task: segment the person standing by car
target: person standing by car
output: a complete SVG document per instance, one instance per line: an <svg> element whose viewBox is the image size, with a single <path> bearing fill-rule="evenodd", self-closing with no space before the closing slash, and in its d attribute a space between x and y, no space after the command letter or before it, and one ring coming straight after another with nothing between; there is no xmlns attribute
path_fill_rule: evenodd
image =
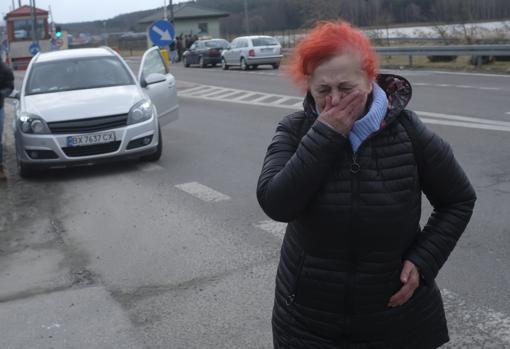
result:
<svg viewBox="0 0 510 349"><path fill-rule="evenodd" d="M181 62L183 53L184 52L183 47L183 41L182 34L176 38L177 59L177 62Z"/></svg>
<svg viewBox="0 0 510 349"><path fill-rule="evenodd" d="M476 198L475 191L448 144L423 124L415 113L406 109L412 94L411 84L400 76L379 74L376 52L362 31L344 22L324 22L315 27L295 48L289 69L298 85L307 92L302 110L282 118L267 151L258 183L257 198L265 213L274 220L288 223L282 246L277 274L272 323L274 348L370 349L434 349L449 341L449 337L442 297L435 279L470 220ZM420 227L422 192L434 208L424 228Z"/></svg>
<svg viewBox="0 0 510 349"><path fill-rule="evenodd" d="M5 180L6 178L3 166L3 150L2 137L4 126L5 112L4 107L5 97L10 95L14 88L14 76L12 71L0 58L0 180Z"/></svg>

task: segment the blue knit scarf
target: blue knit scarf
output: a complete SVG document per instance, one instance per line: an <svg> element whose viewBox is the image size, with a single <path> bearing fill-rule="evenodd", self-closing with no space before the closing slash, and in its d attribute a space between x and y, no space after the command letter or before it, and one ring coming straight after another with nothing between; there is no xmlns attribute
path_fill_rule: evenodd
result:
<svg viewBox="0 0 510 349"><path fill-rule="evenodd" d="M367 114L366 114L355 122L349 134L349 138L353 151L356 152L360 146L370 135L378 130L387 112L388 104L388 100L385 91L375 83L373 83L373 97L371 106Z"/></svg>

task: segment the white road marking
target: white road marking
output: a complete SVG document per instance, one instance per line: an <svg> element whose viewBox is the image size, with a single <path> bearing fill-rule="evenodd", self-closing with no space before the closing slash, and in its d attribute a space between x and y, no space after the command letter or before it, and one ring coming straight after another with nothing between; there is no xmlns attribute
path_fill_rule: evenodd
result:
<svg viewBox="0 0 510 349"><path fill-rule="evenodd" d="M49 330L53 329L54 328L60 328L61 326L60 324L56 323L53 324L49 326L43 325L41 327L46 329Z"/></svg>
<svg viewBox="0 0 510 349"><path fill-rule="evenodd" d="M217 90L210 93L208 93L202 96L205 97L214 96L218 96L219 94L223 94L222 93L227 91L231 91L230 89L222 88L218 89Z"/></svg>
<svg viewBox="0 0 510 349"><path fill-rule="evenodd" d="M290 110L297 110L302 109L302 102L291 104L283 104L291 99L299 99L303 97L276 94L272 94L254 91L235 89L227 89L217 86L210 86L202 85L208 88L206 93L197 93L196 90L189 93L189 90L179 91L179 97L186 97L241 104L250 105L280 108ZM422 117L422 121L429 124L443 125L494 131L510 132L510 121L494 120L458 115L454 115L421 111L415 112ZM235 96L234 98L228 99L228 96ZM221 93L222 88L227 94ZM248 99L254 95L255 99ZM221 94L217 95L215 91ZM274 100L266 102L273 98Z"/></svg>
<svg viewBox="0 0 510 349"><path fill-rule="evenodd" d="M260 222L256 224L254 224L255 227L267 232L273 235L278 238L283 239L283 238L287 224L288 223L275 222L277 221L270 220L266 220Z"/></svg>
<svg viewBox="0 0 510 349"><path fill-rule="evenodd" d="M282 97L274 101L269 103L270 104L282 104L287 101L293 98L291 97Z"/></svg>
<svg viewBox="0 0 510 349"><path fill-rule="evenodd" d="M247 98L258 94L258 92L251 92L253 93L248 93L244 95L231 99L233 100L238 100L245 99Z"/></svg>
<svg viewBox="0 0 510 349"><path fill-rule="evenodd" d="M510 75L494 74L476 73L456 72L436 71L424 71L422 72L427 72L435 74L452 75L471 76L494 77L509 78L510 78Z"/></svg>
<svg viewBox="0 0 510 349"><path fill-rule="evenodd" d="M176 185L175 187L193 196L206 202L218 202L232 199L230 197L217 191L197 182L192 182Z"/></svg>
<svg viewBox="0 0 510 349"><path fill-rule="evenodd" d="M200 85L198 86L184 90L181 92L189 93L198 92L196 91L202 90L207 86L201 85Z"/></svg>
<svg viewBox="0 0 510 349"><path fill-rule="evenodd" d="M510 112L506 112L505 114L510 116Z"/></svg>
<svg viewBox="0 0 510 349"><path fill-rule="evenodd" d="M442 120L424 118L420 118L424 123L440 125L454 126L467 128L487 130L495 131L510 132L510 127L490 125L484 124L470 123L454 121Z"/></svg>
<svg viewBox="0 0 510 349"><path fill-rule="evenodd" d="M492 87L479 87L480 90L489 90L496 91L500 90L500 88Z"/></svg>
<svg viewBox="0 0 510 349"><path fill-rule="evenodd" d="M494 87L480 87L468 85L462 85L442 84L436 84L424 83L416 82L411 84L414 86L418 86L439 87L449 87L465 89L476 89L480 90L497 91L501 90L500 88Z"/></svg>
<svg viewBox="0 0 510 349"><path fill-rule="evenodd" d="M510 122L506 121L502 121L486 119L470 117L462 116L447 114L428 112L422 111L415 111L417 114L428 117L432 117L459 121L463 121L475 123L480 123L484 124L497 125L506 127L510 127Z"/></svg>

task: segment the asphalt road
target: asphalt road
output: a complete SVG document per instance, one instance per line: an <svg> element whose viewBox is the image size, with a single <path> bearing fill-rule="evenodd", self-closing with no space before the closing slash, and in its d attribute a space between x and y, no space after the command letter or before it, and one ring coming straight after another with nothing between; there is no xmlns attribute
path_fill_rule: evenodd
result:
<svg viewBox="0 0 510 349"><path fill-rule="evenodd" d="M281 72L269 69L247 72L192 68L187 70L179 65L172 67L180 90L181 118L164 129L164 154L157 164L134 162L51 171L37 180L25 181L15 176L12 135L6 134L9 182L0 185L0 348L271 348L270 322L275 274L283 226L270 221L259 208L255 196L256 183L265 151L278 121L294 108L285 103L300 95ZM431 127L450 143L473 183L479 197L473 220L437 279L445 298L452 340L445 348L510 348L510 236L509 232L510 156L505 147L510 139L510 77L401 71L415 86L411 108L423 112Z"/></svg>

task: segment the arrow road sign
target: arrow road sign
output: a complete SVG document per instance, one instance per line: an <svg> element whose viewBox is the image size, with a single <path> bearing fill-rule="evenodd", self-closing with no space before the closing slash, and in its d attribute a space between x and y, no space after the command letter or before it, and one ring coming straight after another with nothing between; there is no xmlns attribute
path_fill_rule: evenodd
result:
<svg viewBox="0 0 510 349"><path fill-rule="evenodd" d="M40 50L40 48L38 44L39 43L33 42L32 43L29 47L29 51L34 57Z"/></svg>
<svg viewBox="0 0 510 349"><path fill-rule="evenodd" d="M175 37L175 30L172 24L165 20L159 20L152 24L149 28L149 38L151 39L152 43L156 45L161 47L170 45L173 41Z"/></svg>

